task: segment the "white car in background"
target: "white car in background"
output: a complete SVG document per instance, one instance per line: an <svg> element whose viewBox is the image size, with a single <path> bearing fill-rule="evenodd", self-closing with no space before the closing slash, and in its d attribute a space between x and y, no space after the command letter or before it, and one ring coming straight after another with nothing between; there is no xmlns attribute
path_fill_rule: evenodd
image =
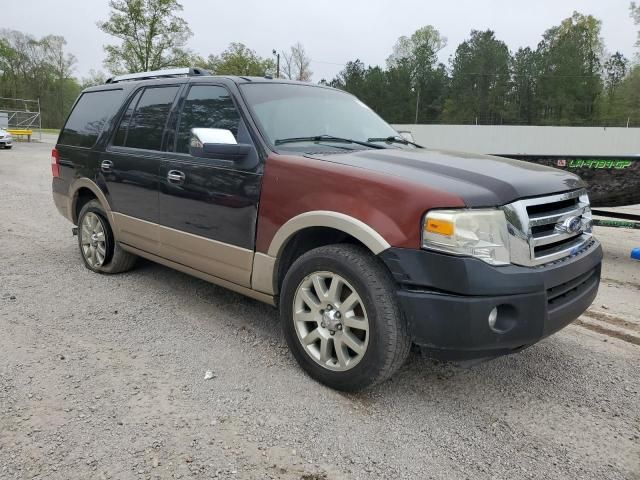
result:
<svg viewBox="0 0 640 480"><path fill-rule="evenodd" d="M0 128L0 147L5 148L11 148L12 146L12 137L10 133L5 130Z"/></svg>

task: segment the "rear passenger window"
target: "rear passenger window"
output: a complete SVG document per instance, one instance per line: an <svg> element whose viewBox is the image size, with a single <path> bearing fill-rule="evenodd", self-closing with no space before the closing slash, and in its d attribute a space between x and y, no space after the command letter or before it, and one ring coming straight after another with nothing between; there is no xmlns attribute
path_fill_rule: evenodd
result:
<svg viewBox="0 0 640 480"><path fill-rule="evenodd" d="M230 130L237 139L240 120L240 116L229 93L224 87L208 85L191 86L180 115L177 139L177 152L184 153L189 153L190 132L192 128L214 128Z"/></svg>
<svg viewBox="0 0 640 480"><path fill-rule="evenodd" d="M131 117L135 108L136 107L142 93L142 90L139 90L132 99L128 106L126 111L123 117L120 122L114 139L113 144L117 146L124 146L126 142L127 134L128 129Z"/></svg>
<svg viewBox="0 0 640 480"><path fill-rule="evenodd" d="M76 104L67 121L61 133L59 140L60 144L90 148L94 146L107 121L112 117L120 106L123 93L121 89L115 90L108 90L88 92L83 93Z"/></svg>
<svg viewBox="0 0 640 480"><path fill-rule="evenodd" d="M114 141L118 145L140 149L161 150L163 132L173 103L179 88L178 86L148 88L144 90L136 105L135 98L121 121ZM132 107L134 112L129 112Z"/></svg>

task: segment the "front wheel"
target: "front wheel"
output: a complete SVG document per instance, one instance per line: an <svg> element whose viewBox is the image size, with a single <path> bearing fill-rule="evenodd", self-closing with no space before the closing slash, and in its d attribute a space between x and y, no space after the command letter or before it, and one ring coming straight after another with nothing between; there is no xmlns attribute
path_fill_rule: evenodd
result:
<svg viewBox="0 0 640 480"><path fill-rule="evenodd" d="M351 391L362 389L386 380L405 362L411 344L406 325L395 298L395 285L389 273L377 258L360 246L343 244L317 248L308 252L295 261L287 273L283 283L280 307L284 335L294 356L303 369L318 381L338 390Z"/></svg>

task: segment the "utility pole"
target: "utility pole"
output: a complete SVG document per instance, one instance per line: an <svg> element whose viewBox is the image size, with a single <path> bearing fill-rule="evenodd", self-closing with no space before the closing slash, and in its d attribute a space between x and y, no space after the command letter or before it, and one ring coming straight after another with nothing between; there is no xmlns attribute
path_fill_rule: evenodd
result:
<svg viewBox="0 0 640 480"><path fill-rule="evenodd" d="M417 94L416 102L415 117L415 124L418 124L419 103L420 92L419 88L416 90Z"/></svg>
<svg viewBox="0 0 640 480"><path fill-rule="evenodd" d="M272 52L274 56L276 56L277 63L276 70L276 78L280 78L280 53L278 53L274 48Z"/></svg>

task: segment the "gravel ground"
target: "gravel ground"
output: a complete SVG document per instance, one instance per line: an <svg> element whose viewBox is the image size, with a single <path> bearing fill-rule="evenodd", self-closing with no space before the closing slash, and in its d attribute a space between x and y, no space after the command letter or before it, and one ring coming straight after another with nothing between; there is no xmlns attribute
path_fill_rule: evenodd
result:
<svg viewBox="0 0 640 480"><path fill-rule="evenodd" d="M426 360L415 354L392 380L363 394L344 395L313 382L296 366L281 336L275 309L150 262L141 262L135 271L117 276L96 275L83 268L70 224L57 213L50 195L49 143L18 143L12 151L0 151L0 479L17 478L202 478L283 479L468 478L478 479L549 478L640 479L640 325L637 315L639 303L640 263L628 259L630 247L640 246L639 232L604 229L596 231L605 244L606 260L601 292L592 309L576 323L524 352L468 368ZM204 381L208 369L216 376Z"/></svg>

